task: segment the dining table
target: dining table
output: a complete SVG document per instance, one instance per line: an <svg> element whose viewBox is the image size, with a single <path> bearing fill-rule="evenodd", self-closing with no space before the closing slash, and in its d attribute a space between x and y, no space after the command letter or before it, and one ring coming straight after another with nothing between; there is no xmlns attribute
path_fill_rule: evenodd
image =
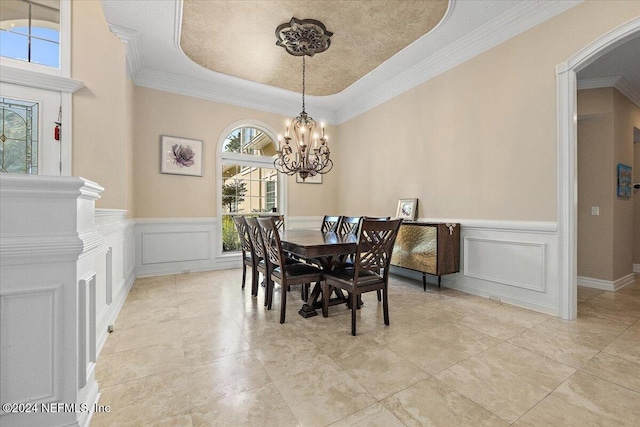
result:
<svg viewBox="0 0 640 427"><path fill-rule="evenodd" d="M334 232L323 232L318 230L295 229L284 231L281 235L281 241L283 250L307 262L316 263L327 273L342 264L347 257L356 252L357 238L354 234L341 234ZM322 288L320 283L316 283L306 302L299 311L300 315L306 318L316 316L316 310L322 307ZM348 302L340 289L334 289L335 297L330 299L329 304L334 305Z"/></svg>

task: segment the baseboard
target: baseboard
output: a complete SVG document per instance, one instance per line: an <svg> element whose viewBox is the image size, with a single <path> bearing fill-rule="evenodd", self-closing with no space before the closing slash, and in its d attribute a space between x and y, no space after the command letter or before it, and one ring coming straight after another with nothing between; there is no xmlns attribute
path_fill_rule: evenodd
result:
<svg viewBox="0 0 640 427"><path fill-rule="evenodd" d="M592 288L601 290L610 291L615 291L630 284L635 282L635 275L631 273L614 281L610 281L579 276L577 283L580 286Z"/></svg>

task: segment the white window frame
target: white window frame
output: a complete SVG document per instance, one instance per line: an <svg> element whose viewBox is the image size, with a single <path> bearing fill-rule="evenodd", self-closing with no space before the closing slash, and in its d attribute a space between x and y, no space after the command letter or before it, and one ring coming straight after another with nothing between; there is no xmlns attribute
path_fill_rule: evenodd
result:
<svg viewBox="0 0 640 427"><path fill-rule="evenodd" d="M11 58L0 56L0 65L27 71L32 71L40 74L63 77L70 77L71 67L70 61L71 53L71 0L60 0L59 49L59 67L52 67Z"/></svg>
<svg viewBox="0 0 640 427"><path fill-rule="evenodd" d="M72 93L84 87L84 83L70 78L71 72L71 0L60 0L60 59L59 68L55 68L4 57L0 57L0 82L40 89L61 92L60 103L62 110L62 137L60 143L60 150L61 176L71 176L72 169ZM50 107L42 105L41 109ZM58 104L53 108L58 109Z"/></svg>
<svg viewBox="0 0 640 427"><path fill-rule="evenodd" d="M237 121L227 126L220 135L217 146L216 155L216 191L217 217L216 257L221 259L238 258L242 255L239 253L224 253L222 250L222 218L223 216L221 187L222 173L222 164L228 162L236 164L240 164L244 166L274 168L274 158L270 157L231 152L224 152L224 144L228 135L234 131L245 127L249 127L257 129L264 133L277 145L277 132L267 124L256 120L247 119ZM278 194L279 214L284 215L287 219L287 182L286 175L278 172Z"/></svg>

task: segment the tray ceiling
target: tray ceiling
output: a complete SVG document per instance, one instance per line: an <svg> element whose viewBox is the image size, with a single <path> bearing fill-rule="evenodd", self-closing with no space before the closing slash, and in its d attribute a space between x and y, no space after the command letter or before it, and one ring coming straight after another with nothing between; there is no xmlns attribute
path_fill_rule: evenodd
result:
<svg viewBox="0 0 640 427"><path fill-rule="evenodd" d="M292 91L300 91L302 59L288 54L283 48L276 46L275 28L293 18L320 20L333 34L329 50L307 58L307 93L311 95L331 95L341 92L410 44L436 27L446 14L450 0L380 1L363 0L309 1L217 1L185 0L183 6L182 27L180 45L184 53L195 62L213 71Z"/></svg>

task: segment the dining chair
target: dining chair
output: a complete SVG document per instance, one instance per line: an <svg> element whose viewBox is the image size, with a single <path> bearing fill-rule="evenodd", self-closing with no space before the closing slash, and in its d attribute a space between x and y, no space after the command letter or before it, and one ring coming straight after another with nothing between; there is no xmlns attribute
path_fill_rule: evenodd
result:
<svg viewBox="0 0 640 427"><path fill-rule="evenodd" d="M256 218L252 217L245 218L251 242L254 248L254 252L258 261L256 265L258 271L263 275L265 284L265 296L264 305L267 306L269 299L269 292L271 279L270 278L270 264L266 260L266 250L262 238L260 228Z"/></svg>
<svg viewBox="0 0 640 427"><path fill-rule="evenodd" d="M322 222L321 231L324 232L337 232L340 222L341 217L339 216L329 216L325 215Z"/></svg>
<svg viewBox="0 0 640 427"><path fill-rule="evenodd" d="M258 260L255 254L255 250L249 235L249 230L244 216L234 216L233 219L235 225L240 239L243 263L242 289L245 289L247 266L251 267L252 275L252 295L257 297L258 287L258 275L257 266Z"/></svg>
<svg viewBox="0 0 640 427"><path fill-rule="evenodd" d="M277 229L282 234L285 230L285 226L284 215L261 215L260 218L273 218Z"/></svg>
<svg viewBox="0 0 640 427"><path fill-rule="evenodd" d="M351 326L352 335L356 336L356 311L360 294L376 290L382 290L382 297L384 320L385 325L389 325L388 298L388 288L389 266L394 245L402 219L384 221L363 219L360 225L357 235L358 237L353 267L345 267L326 272L323 276L322 291L323 295L322 308L323 316L328 318L329 297L333 288L340 288L350 293L352 315Z"/></svg>
<svg viewBox="0 0 640 427"><path fill-rule="evenodd" d="M338 232L340 234L356 234L358 229L359 224L362 218L360 217L352 217L342 216L339 223Z"/></svg>
<svg viewBox="0 0 640 427"><path fill-rule="evenodd" d="M265 288L265 299L264 304L270 311L272 304L273 286L273 282L270 277L272 268L271 264L266 257L266 248L265 248L257 218L251 217L247 217L246 220L249 230L249 234L258 260L257 267L258 271L263 275ZM301 291L301 298L305 301L308 297L309 285L303 285ZM279 217L260 217L263 218L274 218L274 222L277 229L279 225L278 222L282 222L284 220ZM286 257L285 262L287 264L292 264L298 262L298 261L290 257Z"/></svg>
<svg viewBox="0 0 640 427"><path fill-rule="evenodd" d="M281 289L280 324L285 322L287 292L290 286L300 284L304 287L311 282L320 282L322 277L322 270L306 263L299 263L287 264L280 237L276 227L275 221L271 218L258 218L257 221L260 226L261 234L265 247L267 261L271 263L272 268L271 273L271 279L272 283L279 282ZM273 286L269 292L272 299ZM267 307L270 308L271 301Z"/></svg>
<svg viewBox="0 0 640 427"><path fill-rule="evenodd" d="M378 217L370 216L365 216L364 218L369 220L384 221L389 220L392 218L388 216L386 217ZM381 301L381 291L379 290L377 290L377 300L380 301ZM379 274L380 274L379 270L378 273Z"/></svg>

